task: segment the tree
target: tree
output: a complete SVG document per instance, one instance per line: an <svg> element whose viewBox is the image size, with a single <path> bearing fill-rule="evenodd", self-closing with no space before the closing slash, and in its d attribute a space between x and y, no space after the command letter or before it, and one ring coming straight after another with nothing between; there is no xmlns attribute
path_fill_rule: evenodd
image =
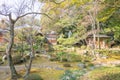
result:
<svg viewBox="0 0 120 80"><path fill-rule="evenodd" d="M52 18L47 15L48 14L38 12L34 11L36 12L32 11L34 10L35 2L35 0L28 0L30 1L26 0L22 0L22 1L18 3L11 6L5 3L0 6L0 15L8 17L9 29L10 34L8 46L7 45L6 51L8 62L10 68L11 74L11 79L16 80L18 78L18 74L14 66L12 59L12 49L14 42L14 28L17 21L21 18L28 15L33 14L39 14L44 15L50 18L50 19Z"/></svg>
<svg viewBox="0 0 120 80"><path fill-rule="evenodd" d="M115 40L119 41L120 39L120 33L119 35L120 27L120 22L119 24L120 20L119 21L120 17L119 15L120 13L119 9L120 11L120 7L119 4L120 6L120 1L118 0L106 0L103 2L104 6L100 13L99 12L98 20L103 24L103 28L105 32L106 33L107 33L113 37L112 41L113 40Z"/></svg>

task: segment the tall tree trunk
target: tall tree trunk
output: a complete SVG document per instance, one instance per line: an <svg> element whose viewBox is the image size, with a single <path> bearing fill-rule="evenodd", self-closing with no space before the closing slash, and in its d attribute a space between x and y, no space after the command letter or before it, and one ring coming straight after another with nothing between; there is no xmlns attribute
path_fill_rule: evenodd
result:
<svg viewBox="0 0 120 80"><path fill-rule="evenodd" d="M11 54L12 49L14 42L14 23L11 23L10 26L10 37L9 41L8 46L6 49L7 56L8 62L10 68L11 74L11 79L13 80L17 80L18 75L16 70L14 66Z"/></svg>

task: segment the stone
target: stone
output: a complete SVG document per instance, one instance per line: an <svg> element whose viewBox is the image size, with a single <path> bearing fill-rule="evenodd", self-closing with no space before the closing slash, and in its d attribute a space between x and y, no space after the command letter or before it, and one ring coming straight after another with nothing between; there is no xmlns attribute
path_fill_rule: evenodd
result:
<svg viewBox="0 0 120 80"><path fill-rule="evenodd" d="M39 54L35 54L35 57L40 57L40 55Z"/></svg>
<svg viewBox="0 0 120 80"><path fill-rule="evenodd" d="M79 62L78 67L85 68L86 68L86 67L84 63L80 63Z"/></svg>
<svg viewBox="0 0 120 80"><path fill-rule="evenodd" d="M7 55L4 55L2 58L2 60L4 63L7 58Z"/></svg>
<svg viewBox="0 0 120 80"><path fill-rule="evenodd" d="M57 67L54 69L59 70L65 70L63 68Z"/></svg>

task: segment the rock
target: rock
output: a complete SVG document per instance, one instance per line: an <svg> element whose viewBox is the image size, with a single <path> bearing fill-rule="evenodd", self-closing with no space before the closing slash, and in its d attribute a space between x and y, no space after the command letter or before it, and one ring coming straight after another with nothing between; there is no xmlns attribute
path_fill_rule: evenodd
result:
<svg viewBox="0 0 120 80"><path fill-rule="evenodd" d="M107 59L109 57L106 56L104 56L100 58L104 59Z"/></svg>
<svg viewBox="0 0 120 80"><path fill-rule="evenodd" d="M29 55L25 55L24 58L26 59L30 59L30 56Z"/></svg>
<svg viewBox="0 0 120 80"><path fill-rule="evenodd" d="M40 55L39 54L35 54L35 57L40 57Z"/></svg>
<svg viewBox="0 0 120 80"><path fill-rule="evenodd" d="M62 68L57 67L54 69L59 70L65 70Z"/></svg>
<svg viewBox="0 0 120 80"><path fill-rule="evenodd" d="M35 53L39 54L41 52L38 50L37 49Z"/></svg>
<svg viewBox="0 0 120 80"><path fill-rule="evenodd" d="M20 61L21 63L26 62L26 59L25 58L21 58Z"/></svg>
<svg viewBox="0 0 120 80"><path fill-rule="evenodd" d="M2 60L4 63L7 58L7 55L4 55L2 58Z"/></svg>
<svg viewBox="0 0 120 80"><path fill-rule="evenodd" d="M103 65L99 64L97 64L96 63L95 68L101 67Z"/></svg>
<svg viewBox="0 0 120 80"><path fill-rule="evenodd" d="M88 68L90 68L90 70L94 70L95 68L96 67L92 66Z"/></svg>
<svg viewBox="0 0 120 80"><path fill-rule="evenodd" d="M82 68L86 68L86 67L84 63L80 63L79 62L78 67Z"/></svg>

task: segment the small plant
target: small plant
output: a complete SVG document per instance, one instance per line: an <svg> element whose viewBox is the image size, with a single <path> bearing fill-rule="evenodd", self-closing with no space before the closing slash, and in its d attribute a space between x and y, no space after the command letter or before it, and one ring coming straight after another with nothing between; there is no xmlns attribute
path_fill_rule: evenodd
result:
<svg viewBox="0 0 120 80"><path fill-rule="evenodd" d="M58 54L57 52L57 56L62 63L63 60L63 56L67 53L63 52L59 52Z"/></svg>
<svg viewBox="0 0 120 80"><path fill-rule="evenodd" d="M84 70L76 70L74 71L66 70L64 74L61 76L60 80L77 80L87 72Z"/></svg>

